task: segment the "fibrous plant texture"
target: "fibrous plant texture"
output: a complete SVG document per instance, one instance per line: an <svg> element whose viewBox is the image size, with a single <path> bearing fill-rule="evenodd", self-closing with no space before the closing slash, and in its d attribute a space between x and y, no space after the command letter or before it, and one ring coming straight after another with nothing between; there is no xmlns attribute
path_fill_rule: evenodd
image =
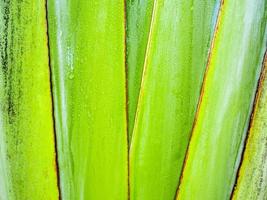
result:
<svg viewBox="0 0 267 200"><path fill-rule="evenodd" d="M0 200L165 200L267 200L267 129L266 79L267 17L267 0L77 0L0 0Z"/></svg>

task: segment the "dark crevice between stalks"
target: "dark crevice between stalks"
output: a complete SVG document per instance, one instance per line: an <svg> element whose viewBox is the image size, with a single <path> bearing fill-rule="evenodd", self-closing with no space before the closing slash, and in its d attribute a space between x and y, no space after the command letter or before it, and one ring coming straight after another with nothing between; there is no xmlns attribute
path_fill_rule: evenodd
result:
<svg viewBox="0 0 267 200"><path fill-rule="evenodd" d="M244 160L244 156L248 142L248 140L250 133L251 128L253 124L256 108L262 92L263 82L266 77L267 67L267 50L266 50L263 58L261 71L259 80L258 81L257 86L257 90L254 97L254 100L251 113L250 116L249 125L246 132L247 133L245 137L244 145L242 149L239 166L238 165L237 174L235 179L235 183L233 187L231 192L230 199L233 199L234 193L238 183L238 181L240 174L240 170L242 166L242 164Z"/></svg>
<svg viewBox="0 0 267 200"><path fill-rule="evenodd" d="M54 143L55 155L55 159L56 167L55 165L56 170L57 182L58 194L59 200L63 199L62 198L60 184L60 176L58 160L57 140L56 129L55 113L54 100L53 92L52 73L51 61L50 46L49 31L48 12L48 0L45 0L45 4L46 26L46 33L47 39L48 55L49 73L50 92L52 108L53 129L54 135Z"/></svg>
<svg viewBox="0 0 267 200"><path fill-rule="evenodd" d="M128 72L127 53L127 2L128 1L124 0L124 57L125 83L125 101L126 119L126 129L127 147L127 186L128 200L130 199L130 156L129 151L130 147L129 128L129 107L128 105L129 101L129 97L128 78Z"/></svg>
<svg viewBox="0 0 267 200"><path fill-rule="evenodd" d="M212 53L219 28L220 26L221 14L224 7L224 0L220 0L220 4L219 7L216 21L212 38L210 45L210 50L209 48L207 60L206 67L203 78L202 83L200 94L199 98L195 115L193 122L193 123L190 136L189 137L189 141L186 150L186 152L184 160L182 167L181 173L178 185L174 199L177 199L178 195L179 197L179 192L182 181L183 180L184 172L188 158L190 144L192 139L193 135L197 120L198 120L199 112L202 102L203 96L205 92L205 88L207 76L209 70Z"/></svg>

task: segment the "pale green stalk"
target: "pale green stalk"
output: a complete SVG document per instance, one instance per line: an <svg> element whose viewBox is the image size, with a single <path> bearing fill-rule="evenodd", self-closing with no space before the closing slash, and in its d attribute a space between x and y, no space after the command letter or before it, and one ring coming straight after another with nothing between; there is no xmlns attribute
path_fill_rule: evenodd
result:
<svg viewBox="0 0 267 200"><path fill-rule="evenodd" d="M186 149L188 144L201 87L206 64L210 41L213 31L213 22L216 17L216 0L203 0L205 1L191 0L171 0L167 1L159 0L154 1L151 26L146 54L143 76L131 146L130 153L130 196L132 200L158 200L173 200L177 189Z"/></svg>
<svg viewBox="0 0 267 200"><path fill-rule="evenodd" d="M253 115L250 129L245 150L241 167L238 175L238 179L236 188L232 200L242 200L246 199L255 200L267 200L267 144L266 146L267 138L267 79L266 75L267 71L267 59L265 59L265 68L263 72L261 82L260 82L258 94L254 112Z"/></svg>
<svg viewBox="0 0 267 200"><path fill-rule="evenodd" d="M141 81L144 64L146 50L151 21L153 5L154 0L127 0L127 7L126 11L127 25L126 23L127 29L127 58L126 63L127 61L128 95L128 120L129 142L131 139L134 123L136 112L137 103L140 90Z"/></svg>
<svg viewBox="0 0 267 200"><path fill-rule="evenodd" d="M26 0L22 1L8 0L0 0L0 200L37 200L58 199L57 176L54 143L54 138L52 108L50 88L49 65L46 27L45 0Z"/></svg>
<svg viewBox="0 0 267 200"><path fill-rule="evenodd" d="M57 136L60 177L60 187L63 200L91 199L96 200L126 200L128 196L128 170L126 108L125 49L125 25L124 0L109 1L105 0L48 0L49 26L49 32L51 52L51 62L53 78L53 90L55 106L56 132Z"/></svg>
<svg viewBox="0 0 267 200"><path fill-rule="evenodd" d="M182 200L197 200L201 199L210 200L226 200L230 198L231 193L235 180L245 137L247 132L251 112L260 73L262 65L263 55L266 49L266 35L267 9L265 0L223 0L212 50L204 83L202 92L202 96L190 144L179 190L177 199Z"/></svg>

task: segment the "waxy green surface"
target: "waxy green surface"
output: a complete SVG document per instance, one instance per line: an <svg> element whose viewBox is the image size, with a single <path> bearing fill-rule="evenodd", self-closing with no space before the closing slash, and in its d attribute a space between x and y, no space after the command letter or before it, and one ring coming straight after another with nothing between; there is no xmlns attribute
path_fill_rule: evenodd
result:
<svg viewBox="0 0 267 200"><path fill-rule="evenodd" d="M137 103L140 90L143 69L144 65L146 49L147 49L147 44L151 22L152 12L153 8L154 0L127 0L126 3L127 7L126 11L126 15L127 22L126 27L127 27L126 31L127 35L126 39L127 49L127 57L126 61L127 67L128 93L128 113L129 117L128 124L129 142L131 138L135 119Z"/></svg>
<svg viewBox="0 0 267 200"><path fill-rule="evenodd" d="M103 0L92 1L76 0L48 0L50 51L53 79L53 90L55 106L55 115L60 177L60 186L62 198L66 200L87 199L95 199L126 200L128 196L128 170L126 108L125 42L125 25L124 0L118 0L109 1Z"/></svg>
<svg viewBox="0 0 267 200"><path fill-rule="evenodd" d="M58 199L58 194L56 168L52 108L50 88L49 65L46 29L45 0L39 0L9 1L0 0L0 200L37 200Z"/></svg>
<svg viewBox="0 0 267 200"><path fill-rule="evenodd" d="M237 184L233 197L234 200L242 200L246 199L257 200L263 200L267 199L267 144L266 146L267 138L267 76L267 59L265 59L265 68L259 88L258 96L255 108L253 115L246 146L241 167L239 172Z"/></svg>
<svg viewBox="0 0 267 200"><path fill-rule="evenodd" d="M216 0L203 1L173 0L167 1L157 0L154 2L151 26L145 61L143 77L137 111L130 152L130 197L132 200L147 199L158 199L167 200L174 199L185 154L186 149L188 144L201 87L207 59L209 46L214 27L213 22L216 17Z"/></svg>
<svg viewBox="0 0 267 200"><path fill-rule="evenodd" d="M257 85L262 65L263 55L266 48L266 36L267 8L265 0L259 0L255 1L247 0L225 0L222 5L213 47L203 88L203 95L189 147L187 158L177 199L182 200L192 199L219 200L229 199L235 182L237 170L240 162L240 158L249 123L253 103Z"/></svg>

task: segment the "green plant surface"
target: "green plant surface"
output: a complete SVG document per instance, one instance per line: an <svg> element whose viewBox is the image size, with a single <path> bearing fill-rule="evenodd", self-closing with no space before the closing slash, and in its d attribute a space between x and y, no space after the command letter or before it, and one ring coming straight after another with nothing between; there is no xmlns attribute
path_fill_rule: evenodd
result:
<svg viewBox="0 0 267 200"><path fill-rule="evenodd" d="M267 79L266 75L267 71L267 59L265 59L265 67L262 78L260 83L259 88L257 99L254 112L252 118L251 126L250 128L246 146L238 178L237 185L232 199L237 200L251 199L252 200L263 200L267 199L267 178L266 174L267 164L267 148L266 144L267 138Z"/></svg>
<svg viewBox="0 0 267 200"><path fill-rule="evenodd" d="M214 27L212 22L217 18L216 9L217 4L215 0L193 1L183 0L177 1L173 0L167 1L157 0L154 2L151 26L150 30L146 55L142 82L137 111L130 152L130 198L133 200L146 199L158 199L167 200L174 199L185 154L188 143L200 92L208 54L209 46Z"/></svg>
<svg viewBox="0 0 267 200"><path fill-rule="evenodd" d="M126 86L125 63L125 24L124 1L118 0L109 1L103 0L94 1L76 0L48 0L50 51L53 79L53 90L55 106L55 114L60 176L60 187L63 199L67 200L86 199L98 199L123 200L128 198L128 157L126 111Z"/></svg>
<svg viewBox="0 0 267 200"><path fill-rule="evenodd" d="M192 199L219 200L229 199L234 184L244 142L248 127L256 89L262 65L263 55L266 49L266 36L267 8L265 0L259 0L255 1L247 0L225 0L222 4L213 46L203 87L202 96L191 139L177 199L182 200Z"/></svg>
<svg viewBox="0 0 267 200"><path fill-rule="evenodd" d="M127 22L127 41L127 61L127 69L128 91L128 111L129 121L128 125L129 141L131 141L131 138L133 129L136 110L140 88L143 69L148 38L150 28L153 5L154 0L127 0L127 7L126 11L127 17L126 16Z"/></svg>
<svg viewBox="0 0 267 200"><path fill-rule="evenodd" d="M39 200L58 199L57 177L55 157L54 138L51 95L50 89L49 65L46 29L45 0L40 0L8 1L0 0L0 200L11 200L15 199L24 200Z"/></svg>

